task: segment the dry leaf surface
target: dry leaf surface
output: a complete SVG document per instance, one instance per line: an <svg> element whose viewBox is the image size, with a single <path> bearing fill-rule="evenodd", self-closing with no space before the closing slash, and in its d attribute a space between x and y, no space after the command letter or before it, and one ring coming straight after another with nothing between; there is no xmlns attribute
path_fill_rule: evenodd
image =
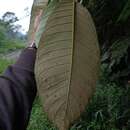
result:
<svg viewBox="0 0 130 130"><path fill-rule="evenodd" d="M72 122L79 118L82 112L84 111L87 104L95 89L98 73L100 61L98 42L95 28L91 17L88 11L79 4L75 4L73 1L69 1L63 0L57 4L56 8L49 17L46 25L45 30L41 37L37 54L37 57L35 69L36 78L38 89L39 94L42 100L45 112L47 112L49 119L61 130L67 130Z"/></svg>

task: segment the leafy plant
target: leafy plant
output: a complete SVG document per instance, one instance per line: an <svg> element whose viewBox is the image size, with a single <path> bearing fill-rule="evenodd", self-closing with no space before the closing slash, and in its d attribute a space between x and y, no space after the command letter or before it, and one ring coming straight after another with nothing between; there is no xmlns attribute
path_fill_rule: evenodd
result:
<svg viewBox="0 0 130 130"><path fill-rule="evenodd" d="M119 19L118 17L117 22L121 22L119 21L123 22L127 21L127 20L130 16L130 0L127 0L127 1L124 7L123 8L123 9L120 14Z"/></svg>
<svg viewBox="0 0 130 130"><path fill-rule="evenodd" d="M127 81L130 73L129 67L130 69L129 65L130 67L129 60L129 56L130 40L128 39L122 39L124 40L119 40L113 43L109 50L106 52L105 53L102 58L102 62L108 63L109 62L109 64L108 64L106 70L107 68L107 73L108 75L112 75L109 79L113 81L116 81L120 83L125 80L123 79L125 78ZM124 78L122 78L123 76Z"/></svg>

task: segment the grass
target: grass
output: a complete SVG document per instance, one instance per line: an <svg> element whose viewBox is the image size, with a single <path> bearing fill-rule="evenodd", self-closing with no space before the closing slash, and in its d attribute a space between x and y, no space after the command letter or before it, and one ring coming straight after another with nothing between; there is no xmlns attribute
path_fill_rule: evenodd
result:
<svg viewBox="0 0 130 130"><path fill-rule="evenodd" d="M15 42L15 43L4 44L0 46L0 53L6 53L10 51L13 51L18 49L22 49L26 46L24 45L26 44L20 43Z"/></svg>
<svg viewBox="0 0 130 130"><path fill-rule="evenodd" d="M14 62L9 60L3 59L1 57L0 62L0 74L11 64Z"/></svg>
<svg viewBox="0 0 130 130"><path fill-rule="evenodd" d="M32 109L32 112L28 128L27 130L55 130L55 129L51 124L47 118L46 114L44 113L43 113L41 104L39 98L37 97L34 103L34 105Z"/></svg>

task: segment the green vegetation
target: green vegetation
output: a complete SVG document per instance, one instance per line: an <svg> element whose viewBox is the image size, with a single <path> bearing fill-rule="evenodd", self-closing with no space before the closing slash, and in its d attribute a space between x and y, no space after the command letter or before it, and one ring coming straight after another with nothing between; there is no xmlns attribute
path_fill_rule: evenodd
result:
<svg viewBox="0 0 130 130"><path fill-rule="evenodd" d="M24 48L26 39L26 36L19 32L19 29L22 27L19 25L17 25L14 23L18 21L18 19L15 15L14 13L10 12L6 12L2 17L0 20L0 53L5 53L9 51L12 51L18 49Z"/></svg>
<svg viewBox="0 0 130 130"><path fill-rule="evenodd" d="M12 43L14 44L11 43L7 44L9 43L6 44L1 46L0 49L0 53L7 53L11 51L13 51L19 49L23 49L25 46L25 44L17 43Z"/></svg>
<svg viewBox="0 0 130 130"><path fill-rule="evenodd" d="M34 103L34 107L32 108L32 112L29 125L28 128L28 130L53 130L54 128L51 124L47 118L48 117L44 114L46 113L43 113L41 103L40 105L40 101L38 97L37 97Z"/></svg>
<svg viewBox="0 0 130 130"><path fill-rule="evenodd" d="M11 61L4 59L0 59L0 75L11 63L12 65L13 61Z"/></svg>

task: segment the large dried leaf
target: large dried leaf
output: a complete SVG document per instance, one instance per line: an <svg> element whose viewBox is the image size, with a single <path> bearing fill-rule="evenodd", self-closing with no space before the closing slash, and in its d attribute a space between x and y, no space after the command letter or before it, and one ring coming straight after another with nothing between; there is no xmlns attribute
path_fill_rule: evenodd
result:
<svg viewBox="0 0 130 130"><path fill-rule="evenodd" d="M99 68L99 50L97 37L95 28L91 17L88 11L80 5L78 4L75 5L74 1L70 0L62 0L58 2L55 8L49 17L49 18L45 27L45 31L42 35L39 46L38 50L37 55L35 70L38 91L43 103L44 109L48 114L49 119L61 130L67 130L74 120L78 119L83 111L84 111L87 104L95 89L96 82Z"/></svg>

